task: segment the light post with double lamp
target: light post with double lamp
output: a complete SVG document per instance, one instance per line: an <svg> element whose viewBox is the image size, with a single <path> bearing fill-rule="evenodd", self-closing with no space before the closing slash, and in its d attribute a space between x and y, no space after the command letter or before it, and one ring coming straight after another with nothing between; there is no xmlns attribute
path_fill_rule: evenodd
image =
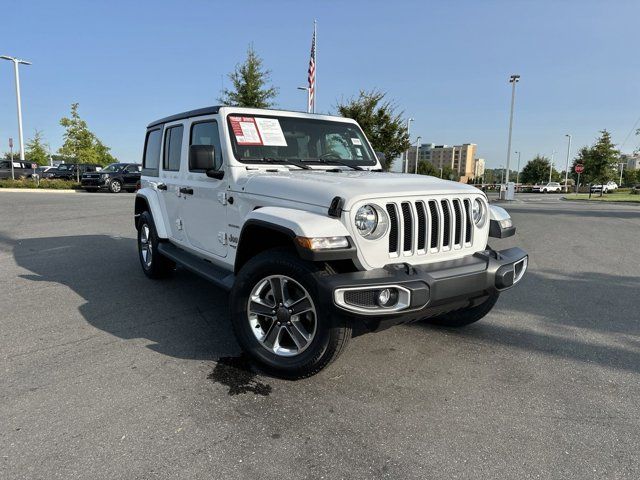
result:
<svg viewBox="0 0 640 480"><path fill-rule="evenodd" d="M508 148L506 168L506 173L505 177L508 184L509 180L510 158L511 154L512 132L515 99L516 83L519 83L520 75L515 74L510 76L509 81L512 85L512 91L510 113L509 129L508 142Z"/></svg>
<svg viewBox="0 0 640 480"><path fill-rule="evenodd" d="M571 144L572 136L569 134L565 134L565 137L568 137L567 155L566 158L565 180L565 193L568 193L568 178L569 160L570 156Z"/></svg>
<svg viewBox="0 0 640 480"><path fill-rule="evenodd" d="M404 172L408 174L408 166L409 148L405 153ZM407 132L407 138L410 138L410 126L412 121L413 123L414 119L412 118L408 118L407 121L407 128L406 126Z"/></svg>
<svg viewBox="0 0 640 480"><path fill-rule="evenodd" d="M413 173L417 174L418 172L419 153L420 143L419 143L422 137L420 136L418 136L416 140L416 157L415 172Z"/></svg>
<svg viewBox="0 0 640 480"><path fill-rule="evenodd" d="M310 91L309 87L297 87L298 90L301 90L306 91L307 95L307 113L311 113L310 106Z"/></svg>
<svg viewBox="0 0 640 480"><path fill-rule="evenodd" d="M3 55L0 58L1 59L12 61L14 65L14 70L16 94L17 108L18 120L19 136L20 158L21 161L24 161L24 145L22 121L21 98L20 90L19 67L20 64L27 65L32 65L28 61L9 56Z"/></svg>

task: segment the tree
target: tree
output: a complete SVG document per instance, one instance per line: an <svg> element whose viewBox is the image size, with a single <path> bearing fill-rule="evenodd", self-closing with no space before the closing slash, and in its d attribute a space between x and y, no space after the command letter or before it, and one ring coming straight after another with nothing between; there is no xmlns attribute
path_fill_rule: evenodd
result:
<svg viewBox="0 0 640 480"><path fill-rule="evenodd" d="M525 165L520 175L519 181L524 184L532 184L545 183L549 181L550 160L546 157L539 155L537 155ZM558 175L557 171L555 175Z"/></svg>
<svg viewBox="0 0 640 480"><path fill-rule="evenodd" d="M584 172L582 177L586 183L598 183L603 184L616 177L620 154L611 140L611 136L607 130L602 130L600 136L590 148L586 146L581 148L573 164L575 170L576 163L582 163L584 166ZM601 190L601 197L603 192Z"/></svg>
<svg viewBox="0 0 640 480"><path fill-rule="evenodd" d="M346 103L337 105L338 113L344 117L351 118L357 121L367 136L376 152L382 152L386 159L384 167L385 171L389 169L393 160L407 150L410 146L406 123L402 116L402 112L396 113L395 106L385 99L386 94L377 90L367 91L361 90L358 97L349 99Z"/></svg>
<svg viewBox="0 0 640 480"><path fill-rule="evenodd" d="M35 130L33 138L27 141L26 146L25 156L30 162L34 162L41 166L49 164L48 152L49 146L44 142L44 138L41 131Z"/></svg>
<svg viewBox="0 0 640 480"><path fill-rule="evenodd" d="M60 121L60 125L65 128L65 132L63 136L64 142L58 152L65 157L66 163L87 163L105 165L117 161L109 152L109 147L107 147L89 130L86 122L80 118L78 111L79 104L75 103L71 105L71 118L63 117Z"/></svg>
<svg viewBox="0 0 640 480"><path fill-rule="evenodd" d="M418 164L418 169L417 173L422 175L439 176L439 171L431 162L425 161L420 161Z"/></svg>
<svg viewBox="0 0 640 480"><path fill-rule="evenodd" d="M225 105L243 107L264 108L268 108L274 105L273 99L277 96L278 88L271 86L267 87L266 85L270 80L271 70L263 70L263 61L257 54L252 46L248 46L247 57L244 63L236 65L235 71L227 75L233 85L233 89L224 89L219 101Z"/></svg>

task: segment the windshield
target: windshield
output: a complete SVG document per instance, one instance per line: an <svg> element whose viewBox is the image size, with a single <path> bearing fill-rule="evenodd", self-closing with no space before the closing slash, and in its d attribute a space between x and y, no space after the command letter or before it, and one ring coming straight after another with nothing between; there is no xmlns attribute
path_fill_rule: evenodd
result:
<svg viewBox="0 0 640 480"><path fill-rule="evenodd" d="M117 172L121 167L121 165L119 164L111 164L105 167L100 170L101 173L110 172Z"/></svg>
<svg viewBox="0 0 640 480"><path fill-rule="evenodd" d="M293 159L311 163L322 162L339 164L376 166L376 159L359 127L353 123L315 119L278 116L228 115L228 121L231 139L235 156L239 161L250 163L260 163L267 160L274 164L279 160Z"/></svg>

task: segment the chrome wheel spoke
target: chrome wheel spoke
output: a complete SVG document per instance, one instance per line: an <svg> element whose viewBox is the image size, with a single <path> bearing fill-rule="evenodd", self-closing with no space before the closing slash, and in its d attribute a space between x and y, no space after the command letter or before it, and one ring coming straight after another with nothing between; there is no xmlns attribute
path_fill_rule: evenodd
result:
<svg viewBox="0 0 640 480"><path fill-rule="evenodd" d="M271 277L269 280L271 287L271 292L274 298L277 305L284 303L285 299L284 295L284 291L283 278L281 277Z"/></svg>
<svg viewBox="0 0 640 480"><path fill-rule="evenodd" d="M311 301L309 297L305 296L294 303L290 307L291 315L299 315L308 311L313 308Z"/></svg>
<svg viewBox="0 0 640 480"><path fill-rule="evenodd" d="M275 348L280 336L282 328L274 319L264 339L263 343L270 348L273 349Z"/></svg>
<svg viewBox="0 0 640 480"><path fill-rule="evenodd" d="M287 327L287 331L296 345L299 350L303 349L309 342L308 335L306 331L299 321L295 321L291 320L291 325Z"/></svg>
<svg viewBox="0 0 640 480"><path fill-rule="evenodd" d="M256 314L270 317L276 314L273 306L270 306L262 302L257 299L253 299L250 303L249 307L249 311Z"/></svg>

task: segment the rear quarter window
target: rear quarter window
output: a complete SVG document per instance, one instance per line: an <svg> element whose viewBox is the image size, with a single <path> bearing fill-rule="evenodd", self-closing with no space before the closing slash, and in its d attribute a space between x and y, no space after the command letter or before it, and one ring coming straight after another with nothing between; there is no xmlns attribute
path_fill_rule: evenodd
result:
<svg viewBox="0 0 640 480"><path fill-rule="evenodd" d="M162 133L160 128L148 131L145 141L143 160L143 174L151 176L158 176L158 172L159 166L161 145Z"/></svg>

